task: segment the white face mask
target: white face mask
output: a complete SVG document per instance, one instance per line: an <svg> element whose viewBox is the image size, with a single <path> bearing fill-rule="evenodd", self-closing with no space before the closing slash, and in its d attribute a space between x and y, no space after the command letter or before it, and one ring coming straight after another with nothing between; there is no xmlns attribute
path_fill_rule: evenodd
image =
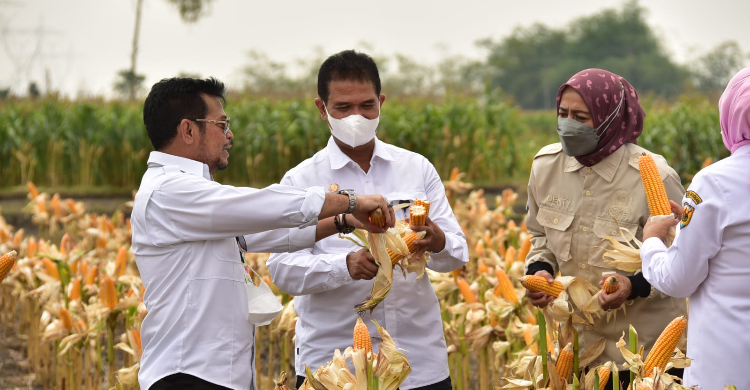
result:
<svg viewBox="0 0 750 390"><path fill-rule="evenodd" d="M372 140L375 136L379 122L379 116L373 119L368 119L361 115L350 115L344 118L340 119L333 118L328 112L326 106L326 111L332 135L339 140L352 147L361 146Z"/></svg>
<svg viewBox="0 0 750 390"><path fill-rule="evenodd" d="M259 326L267 325L282 311L283 307L280 303L267 284L258 276L260 280L260 285L256 286L246 276L246 282L245 286L248 299L248 321ZM251 269L253 273L258 274L249 267L246 267Z"/></svg>

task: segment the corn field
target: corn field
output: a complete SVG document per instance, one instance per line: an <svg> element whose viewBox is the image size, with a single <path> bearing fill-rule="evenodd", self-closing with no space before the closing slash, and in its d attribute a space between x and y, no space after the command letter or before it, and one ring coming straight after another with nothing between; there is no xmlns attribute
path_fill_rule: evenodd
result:
<svg viewBox="0 0 750 390"><path fill-rule="evenodd" d="M98 215L86 212L85 204L39 191L29 182L29 202L26 209L39 229L33 235L9 226L0 215L0 253L15 251L17 259L4 280L3 258L0 262L0 323L24 333L28 340L26 352L37 381L46 389L137 389L137 375L141 353L140 324L147 312L142 299L144 289L130 248L131 230L126 213L133 204L128 202L112 215ZM523 274L524 259L532 246L521 215L514 214L512 206L519 195L508 189L489 203L481 189L471 191L471 185L461 181L463 175L454 170L444 185L458 220L466 234L470 250L470 262L461 269L445 274L427 271L440 302L454 390L525 389L543 388L548 383L552 389L599 389L608 378L616 379L615 362L609 362L584 374L582 370L598 357L604 346L596 343L579 352L578 339L564 289L575 295L575 278L559 276L560 290L552 292L559 297L543 311L533 308L525 297L523 283L532 284ZM265 263L269 254L246 254L245 261L259 272L282 302L284 309L269 326L260 327L256 337L256 374L259 390L275 389L274 379L282 372L295 379L293 344L296 317L293 298L273 286ZM656 342L660 354L647 353L638 347L637 332L632 327L627 344L621 339L618 345L623 352L623 361L636 368L631 380L637 389L650 389L669 384L671 377L662 374L666 367L684 367L687 359L676 347L684 329L684 318L680 317L665 332L665 342Z"/></svg>
<svg viewBox="0 0 750 390"><path fill-rule="evenodd" d="M106 187L130 190L137 187L152 148L142 122L141 104L113 102L72 102L51 100L38 102L5 102L0 110L0 162L0 188L19 187L31 180L42 187ZM446 177L454 166L465 172L467 180L484 185L527 180L533 155L544 145L557 141L555 112L523 112L511 104L492 98L480 100L457 97L438 102L420 100L388 101L383 109L378 136L385 141L421 154L433 162L441 176ZM325 146L330 134L312 102L300 100L275 101L240 98L229 103L226 110L231 118L235 141L229 168L216 176L226 184L262 186L279 181L284 173ZM706 158L717 160L728 155L722 144L716 106L703 99L684 99L671 105L646 108L648 114L640 144L653 152L663 154L678 173L696 172Z"/></svg>

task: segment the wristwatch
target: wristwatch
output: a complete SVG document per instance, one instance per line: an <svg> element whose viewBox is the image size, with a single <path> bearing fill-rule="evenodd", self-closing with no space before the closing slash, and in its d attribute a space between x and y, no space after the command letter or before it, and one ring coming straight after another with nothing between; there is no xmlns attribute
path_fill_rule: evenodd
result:
<svg viewBox="0 0 750 390"><path fill-rule="evenodd" d="M338 232L344 234L348 234L352 233L356 228L350 225L346 221L346 214L341 214L334 216L334 223L336 228Z"/></svg>
<svg viewBox="0 0 750 390"><path fill-rule="evenodd" d="M349 207L345 214L352 214L356 207L356 194L354 190L352 189L343 189L345 190L340 190L335 193L340 194L348 195L349 197Z"/></svg>

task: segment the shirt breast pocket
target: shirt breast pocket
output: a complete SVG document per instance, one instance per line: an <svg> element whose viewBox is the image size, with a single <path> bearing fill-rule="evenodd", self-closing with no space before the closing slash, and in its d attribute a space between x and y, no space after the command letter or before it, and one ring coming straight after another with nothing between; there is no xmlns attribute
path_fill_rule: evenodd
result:
<svg viewBox="0 0 750 390"><path fill-rule="evenodd" d="M413 203L415 199L417 199L429 201L424 191L415 190L413 191L392 192L385 195L386 199L394 206L398 206L400 204L409 203ZM405 207L395 211L395 215L397 220L403 220L409 216L409 207Z"/></svg>
<svg viewBox="0 0 750 390"><path fill-rule="evenodd" d="M548 249L552 252L558 260L565 261L569 261L571 257L570 252L571 252L572 232L571 226L575 218L575 214L565 211L553 209L545 207L540 207L536 218L538 223L544 226Z"/></svg>
<svg viewBox="0 0 750 390"><path fill-rule="evenodd" d="M197 279L206 278L218 278L244 282L244 271L239 253L239 248L236 242L235 238L220 239L222 240L209 241L213 256L209 259L202 259L197 262L201 265L201 271L195 275Z"/></svg>
<svg viewBox="0 0 750 390"><path fill-rule="evenodd" d="M593 227L593 232L596 237L601 240L599 245L595 245L591 249L588 260L589 264L599 267L612 269L613 267L605 263L603 259L604 250L603 247L611 248L607 241L603 241L606 237L611 237L624 244L636 237L639 229L639 224L620 221L616 221L610 218L596 218ZM627 230L623 232L620 228Z"/></svg>

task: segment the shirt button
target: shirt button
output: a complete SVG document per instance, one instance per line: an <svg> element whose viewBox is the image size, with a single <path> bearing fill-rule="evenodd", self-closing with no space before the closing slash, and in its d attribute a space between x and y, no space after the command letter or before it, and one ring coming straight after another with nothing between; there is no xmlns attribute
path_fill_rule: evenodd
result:
<svg viewBox="0 0 750 390"><path fill-rule="evenodd" d="M553 224L557 224L559 223L559 219L555 218L553 221Z"/></svg>
<svg viewBox="0 0 750 390"><path fill-rule="evenodd" d="M638 163L639 162L639 158L637 157L635 157L634 160L635 163Z"/></svg>
<svg viewBox="0 0 750 390"><path fill-rule="evenodd" d="M616 230L612 230L611 233L613 236L617 235L617 231Z"/></svg>
<svg viewBox="0 0 750 390"><path fill-rule="evenodd" d="M591 326L587 325L585 326L585 330L591 330Z"/></svg>
<svg viewBox="0 0 750 390"><path fill-rule="evenodd" d="M585 194L588 196L591 196L591 192L590 190L586 190Z"/></svg>
<svg viewBox="0 0 750 390"><path fill-rule="evenodd" d="M591 168L587 167L586 169L585 167L585 172L588 173L589 173L593 170Z"/></svg>
<svg viewBox="0 0 750 390"><path fill-rule="evenodd" d="M580 268L585 269L587 268L587 264L579 264Z"/></svg>
<svg viewBox="0 0 750 390"><path fill-rule="evenodd" d="M588 230L588 228L587 227L583 227L582 230L583 232L587 232Z"/></svg>

